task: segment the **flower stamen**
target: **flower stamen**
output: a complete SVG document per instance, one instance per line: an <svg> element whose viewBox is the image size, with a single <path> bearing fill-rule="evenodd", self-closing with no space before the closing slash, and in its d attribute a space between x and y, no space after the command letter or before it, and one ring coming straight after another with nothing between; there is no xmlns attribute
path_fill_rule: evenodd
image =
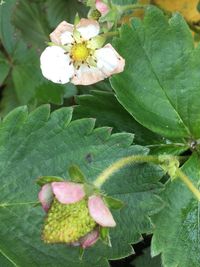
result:
<svg viewBox="0 0 200 267"><path fill-rule="evenodd" d="M85 43L77 43L79 44L75 44L72 48L71 51L71 55L74 61L78 61L83 62L88 58L89 54L89 50L86 45Z"/></svg>

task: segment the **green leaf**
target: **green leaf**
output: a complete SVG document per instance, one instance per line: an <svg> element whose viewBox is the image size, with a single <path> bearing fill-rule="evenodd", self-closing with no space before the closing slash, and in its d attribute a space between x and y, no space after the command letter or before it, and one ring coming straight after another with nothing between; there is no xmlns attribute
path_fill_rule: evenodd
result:
<svg viewBox="0 0 200 267"><path fill-rule="evenodd" d="M14 86L11 80L9 79L5 87L3 88L2 97L0 104L0 117L3 117L9 112L13 109L17 107L19 104L19 100L18 102L17 96L15 91Z"/></svg>
<svg viewBox="0 0 200 267"><path fill-rule="evenodd" d="M63 99L65 91L65 86L63 85L55 84L49 81L44 81L44 82L38 85L35 89L35 93L34 100L36 101L35 105L38 106L45 103L50 103L54 104L59 105L63 104Z"/></svg>
<svg viewBox="0 0 200 267"><path fill-rule="evenodd" d="M5 267L13 267L14 266L11 260L2 254L0 252L0 266Z"/></svg>
<svg viewBox="0 0 200 267"><path fill-rule="evenodd" d="M174 267L178 266L185 267L199 267L200 257L200 233L199 222L200 218L199 209L199 203L185 185L178 178L172 182L167 182L165 191L162 192L161 196L166 203L165 208L157 215L153 216L153 222L155 226L152 244L152 253L154 257L162 252L162 260L164 267ZM185 164L182 169L188 175L192 182L198 186L200 182L200 171L199 158L197 155L193 155Z"/></svg>
<svg viewBox="0 0 200 267"><path fill-rule="evenodd" d="M20 0L13 14L13 22L17 29L19 29L22 35L22 38L28 42L28 43L40 48L45 46L45 41L46 43L49 39L49 33L50 31L48 23L45 15L45 11L44 4L37 1L37 3L33 1L32 2L28 2L24 0Z"/></svg>
<svg viewBox="0 0 200 267"><path fill-rule="evenodd" d="M0 50L0 86L1 86L8 75L9 74L10 66L6 58Z"/></svg>
<svg viewBox="0 0 200 267"><path fill-rule="evenodd" d="M30 101L32 100L36 93L36 89L43 81L44 83L44 79L42 76L39 66L39 57L33 49L27 49L25 45L26 44L21 44L19 48L15 53L14 62L14 67L12 71L12 76L15 87L16 93L20 104L26 104Z"/></svg>
<svg viewBox="0 0 200 267"><path fill-rule="evenodd" d="M108 126L113 127L114 132L124 131L134 133L135 137L135 142L138 144L151 144L160 143L164 141L161 137L157 135L145 128L136 121L134 119L119 103L115 97L113 93L107 92L96 91L92 91L90 95L82 95L77 97L76 101L79 106L75 107L74 113L73 117L76 119L86 117L93 117L97 119L97 126Z"/></svg>
<svg viewBox="0 0 200 267"><path fill-rule="evenodd" d="M114 209L120 209L124 207L124 202L123 202L120 200L112 197L106 196L104 196L104 199L107 204L109 208Z"/></svg>
<svg viewBox="0 0 200 267"><path fill-rule="evenodd" d="M179 139L187 138L194 139L200 137L200 114L199 110L200 86L199 72L200 66L200 47L194 48L193 38L187 25L183 18L179 14L175 13L169 21L159 9L152 7L147 9L144 20L134 19L131 26L123 26L121 33L121 38L116 40L115 44L119 52L126 59L126 67L124 72L111 78L112 85L121 104L142 124L146 127L159 134L168 138Z"/></svg>
<svg viewBox="0 0 200 267"><path fill-rule="evenodd" d="M123 157L135 154L147 154L148 150L140 146L131 146L133 135L125 133L110 135L110 129L105 127L94 129L94 119L83 119L70 122L72 114L72 108L62 108L50 114L49 106L42 106L29 114L26 107L19 107L8 114L0 124L0 178L1 182L0 207L0 250L18 266L45 266L96 267L108 267L107 259L114 259L124 257L134 252L130 244L138 241L143 233L152 231L152 226L149 216L159 211L164 204L157 195L162 188L159 182L163 174L160 168L147 164L135 164L122 169L114 175L104 185L102 189L108 195L125 202L126 208L112 212L118 226L110 230L112 247L108 247L99 240L91 249L86 250L82 261L79 260L79 248L71 247L64 244L52 245L44 244L41 238L41 232L45 215L41 207L34 207L33 203L37 202L38 190L35 179L40 176L56 176L67 178L66 170L73 164L79 165L91 184L104 169Z"/></svg>
<svg viewBox="0 0 200 267"><path fill-rule="evenodd" d="M4 4L0 5L0 39L6 51L10 54L11 54L14 52L16 45L16 33L14 28L11 22L13 12L16 4L16 0L10 0L5 2Z"/></svg>
<svg viewBox="0 0 200 267"><path fill-rule="evenodd" d="M148 248L144 250L142 255L141 255L135 259L132 263L133 266L136 267L162 267L161 260L159 256L155 257L152 258L151 256L150 249Z"/></svg>
<svg viewBox="0 0 200 267"><path fill-rule="evenodd" d="M71 166L70 166L68 171L71 179L73 182L82 183L86 182L86 179L84 175L80 169L77 165L73 165Z"/></svg>
<svg viewBox="0 0 200 267"><path fill-rule="evenodd" d="M181 143L171 143L167 144L158 144L146 146L150 149L150 153L156 155L164 154L173 155L177 155L177 156L189 150L189 145Z"/></svg>
<svg viewBox="0 0 200 267"><path fill-rule="evenodd" d="M56 182L60 182L64 181L64 179L60 177L54 176L41 176L37 178L36 183L41 186L42 186L48 183Z"/></svg>
<svg viewBox="0 0 200 267"><path fill-rule="evenodd" d="M88 8L86 8L83 4L78 1L64 0L56 0L58 1L50 0L46 0L46 4L48 20L51 27L53 28L57 27L58 24L64 20L73 24L74 24L74 18L77 13L78 13L80 17L87 17Z"/></svg>
<svg viewBox="0 0 200 267"><path fill-rule="evenodd" d="M100 237L103 242L108 246L110 247L112 246L110 238L109 229L110 228L102 227L100 229Z"/></svg>

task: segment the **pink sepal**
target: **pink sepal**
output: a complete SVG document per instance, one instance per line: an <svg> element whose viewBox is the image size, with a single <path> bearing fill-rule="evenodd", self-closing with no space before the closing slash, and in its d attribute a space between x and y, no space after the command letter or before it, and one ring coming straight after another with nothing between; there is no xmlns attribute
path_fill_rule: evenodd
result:
<svg viewBox="0 0 200 267"><path fill-rule="evenodd" d="M104 227L115 227L116 225L116 223L110 211L100 196L91 196L88 201L88 205L90 216L100 225Z"/></svg>
<svg viewBox="0 0 200 267"><path fill-rule="evenodd" d="M71 182L53 182L52 185L52 189L55 196L60 203L65 204L71 204L79 201L84 198L85 194L84 190L84 186L81 184L79 184Z"/></svg>
<svg viewBox="0 0 200 267"><path fill-rule="evenodd" d="M52 188L50 183L46 183L48 184L43 185L38 195L39 201L41 202L43 209L47 212L49 209L51 205L53 198L53 193Z"/></svg>
<svg viewBox="0 0 200 267"><path fill-rule="evenodd" d="M80 246L85 249L86 248L90 247L94 244L95 244L99 237L99 232L96 230L94 230L92 231L84 236L84 237L81 238L79 242L80 242Z"/></svg>

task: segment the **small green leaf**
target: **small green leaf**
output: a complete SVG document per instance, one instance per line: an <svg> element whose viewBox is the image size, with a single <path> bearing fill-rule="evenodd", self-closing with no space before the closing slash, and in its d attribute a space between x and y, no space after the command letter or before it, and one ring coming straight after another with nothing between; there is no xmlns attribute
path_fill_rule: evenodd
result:
<svg viewBox="0 0 200 267"><path fill-rule="evenodd" d="M38 177L36 181L37 184L41 186L42 186L48 183L57 182L63 182L64 180L63 178L56 176L40 176L42 177Z"/></svg>
<svg viewBox="0 0 200 267"><path fill-rule="evenodd" d="M109 208L114 209L120 209L124 207L125 203L122 201L118 199L108 196L104 196L104 199L107 204Z"/></svg>
<svg viewBox="0 0 200 267"><path fill-rule="evenodd" d="M86 179L84 175L80 169L77 165L72 165L71 167L70 165L68 172L72 181L78 183L85 183L86 181Z"/></svg>

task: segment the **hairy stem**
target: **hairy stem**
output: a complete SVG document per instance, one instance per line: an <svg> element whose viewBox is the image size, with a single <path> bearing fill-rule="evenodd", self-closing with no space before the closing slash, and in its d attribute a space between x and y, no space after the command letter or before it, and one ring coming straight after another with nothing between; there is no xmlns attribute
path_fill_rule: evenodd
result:
<svg viewBox="0 0 200 267"><path fill-rule="evenodd" d="M159 160L157 156L141 155L134 155L132 156L126 157L121 159L117 161L111 165L100 174L94 182L94 185L99 188L109 179L109 177L122 168L132 163L139 162L151 162L159 164Z"/></svg>
<svg viewBox="0 0 200 267"><path fill-rule="evenodd" d="M115 173L124 167L133 163L143 163L145 162L154 163L158 165L163 165L163 160L160 160L159 156L147 155L133 155L121 159L117 161L112 164L107 168L98 176L94 182L94 186L98 188L101 188L104 183ZM177 177L181 179L182 181L194 195L197 199L199 202L200 200L200 192L194 185L186 174L179 168L177 168L175 173ZM167 158L171 157L171 160L174 160L175 158L174 156L170 156Z"/></svg>
<svg viewBox="0 0 200 267"><path fill-rule="evenodd" d="M176 172L177 177L179 177L182 181L194 195L197 199L199 202L200 200L200 192L194 185L185 173L184 174L182 170L178 168Z"/></svg>
<svg viewBox="0 0 200 267"><path fill-rule="evenodd" d="M147 7L149 5L141 4L134 4L130 5L120 6L120 11L124 12L130 10L139 9L143 9Z"/></svg>

